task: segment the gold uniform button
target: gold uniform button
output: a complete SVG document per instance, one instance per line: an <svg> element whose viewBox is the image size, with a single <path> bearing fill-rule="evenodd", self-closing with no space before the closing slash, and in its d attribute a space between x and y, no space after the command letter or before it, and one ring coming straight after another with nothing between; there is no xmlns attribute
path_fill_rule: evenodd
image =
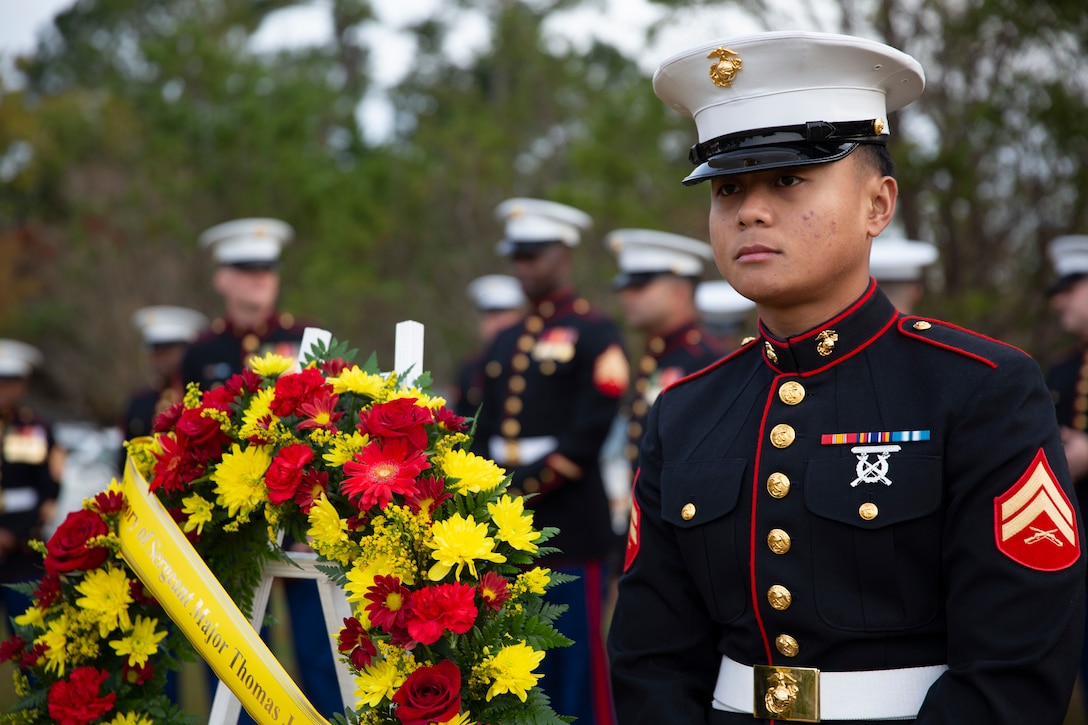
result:
<svg viewBox="0 0 1088 725"><path fill-rule="evenodd" d="M768 603L776 610L783 611L789 608L792 603L792 594L787 588L781 585L775 584L769 588L767 595Z"/></svg>
<svg viewBox="0 0 1088 725"><path fill-rule="evenodd" d="M778 472L774 472L767 478L767 489L770 495L777 499L783 498L790 492L791 483L789 479L785 474Z"/></svg>
<svg viewBox="0 0 1088 725"><path fill-rule="evenodd" d="M780 400L787 405L793 406L799 404L804 398L806 394L805 388L798 382L792 380L783 383L778 392Z"/></svg>
<svg viewBox="0 0 1088 725"><path fill-rule="evenodd" d="M516 420L512 419L507 419L502 422L501 427L502 434L506 437L511 438L517 437L521 431L520 423Z"/></svg>
<svg viewBox="0 0 1088 725"><path fill-rule="evenodd" d="M923 320L917 321L912 325L915 330L922 331L928 330L933 326L929 322Z"/></svg>
<svg viewBox="0 0 1088 725"><path fill-rule="evenodd" d="M492 360L487 363L485 367L485 373L490 378L496 378L500 376L502 372L502 365L499 361Z"/></svg>
<svg viewBox="0 0 1088 725"><path fill-rule="evenodd" d="M539 333L543 328L543 320L538 316L530 316L525 323L526 330L532 333Z"/></svg>
<svg viewBox="0 0 1088 725"><path fill-rule="evenodd" d="M519 375L515 375L510 378L509 383L509 389L511 393L520 394L526 389L526 381L524 377ZM499 365L500 371L502 366L495 362L494 364Z"/></svg>
<svg viewBox="0 0 1088 725"><path fill-rule="evenodd" d="M643 356L639 362L639 369L642 373L647 374L652 373L657 367L657 360L650 356Z"/></svg>
<svg viewBox="0 0 1088 725"><path fill-rule="evenodd" d="M543 301L539 306L539 311L542 317L548 318L555 314L555 304L549 301Z"/></svg>
<svg viewBox="0 0 1088 725"><path fill-rule="evenodd" d="M540 473L540 480L542 484L548 484L553 482L556 480L557 476L556 472L550 468L544 468Z"/></svg>
<svg viewBox="0 0 1088 725"><path fill-rule="evenodd" d="M588 313L591 309L590 304L585 298L579 298L572 304L572 308L577 314L584 315Z"/></svg>
<svg viewBox="0 0 1088 725"><path fill-rule="evenodd" d="M637 459L639 453L639 449L637 445L631 444L630 443L625 446L624 451L625 458L630 461L633 461Z"/></svg>
<svg viewBox="0 0 1088 725"><path fill-rule="evenodd" d="M665 350L666 344L663 338L655 337L649 341L649 349L656 354L660 354Z"/></svg>
<svg viewBox="0 0 1088 725"><path fill-rule="evenodd" d="M530 362L529 357L523 353L517 353L512 359L511 365L513 369L518 372L523 372L528 369Z"/></svg>
<svg viewBox="0 0 1088 725"><path fill-rule="evenodd" d="M517 348L519 351L527 353L532 349L535 343L535 337L528 334L526 334L519 337L517 341Z"/></svg>
<svg viewBox="0 0 1088 725"><path fill-rule="evenodd" d="M776 448L783 449L788 447L794 442L796 435L794 429L789 424L778 424L772 430L770 434L770 441Z"/></svg>
<svg viewBox="0 0 1088 725"><path fill-rule="evenodd" d="M636 438L642 435L643 429L641 425L637 422L631 422L628 426L627 430L630 437Z"/></svg>
<svg viewBox="0 0 1088 725"><path fill-rule="evenodd" d="M775 641L776 647L780 653L787 657L796 657L799 651L799 644L795 638L787 634L781 634L776 637Z"/></svg>
<svg viewBox="0 0 1088 725"><path fill-rule="evenodd" d="M780 555L787 553L790 549L792 544L791 538L787 532L781 529L775 528L768 533L767 540L767 544L770 550L774 553Z"/></svg>
<svg viewBox="0 0 1088 725"><path fill-rule="evenodd" d="M248 333L243 338L241 343L244 351L250 353L256 351L260 344L260 340L258 336L252 333Z"/></svg>
<svg viewBox="0 0 1088 725"><path fill-rule="evenodd" d="M539 491L540 487L539 482L535 479L531 478L527 478L523 483L524 489L526 493L535 493Z"/></svg>
<svg viewBox="0 0 1088 725"><path fill-rule="evenodd" d="M636 381L635 385L635 389L640 395L645 393L649 386L649 381L645 378L641 378Z"/></svg>
<svg viewBox="0 0 1088 725"><path fill-rule="evenodd" d="M540 370L543 375L549 376L555 373L557 368L557 363L553 360L546 360L541 362L540 366Z"/></svg>
<svg viewBox="0 0 1088 725"><path fill-rule="evenodd" d="M510 397L505 400L504 407L506 413L512 415L516 415L520 413L523 407L523 403L521 399L516 397Z"/></svg>
<svg viewBox="0 0 1088 725"><path fill-rule="evenodd" d="M519 497L523 495L521 489L512 486L507 489L507 493L512 497Z"/></svg>
<svg viewBox="0 0 1088 725"><path fill-rule="evenodd" d="M878 507L873 502L868 502L861 504L858 511L859 515L863 520L870 521L878 517Z"/></svg>
<svg viewBox="0 0 1088 725"><path fill-rule="evenodd" d="M689 521L694 518L696 512L696 508L694 504L689 502L682 507L681 512L681 516L685 521Z"/></svg>
<svg viewBox="0 0 1088 725"><path fill-rule="evenodd" d="M632 410L633 414L637 416L641 416L645 415L648 411L648 404L644 399L640 399L635 401L632 405Z"/></svg>

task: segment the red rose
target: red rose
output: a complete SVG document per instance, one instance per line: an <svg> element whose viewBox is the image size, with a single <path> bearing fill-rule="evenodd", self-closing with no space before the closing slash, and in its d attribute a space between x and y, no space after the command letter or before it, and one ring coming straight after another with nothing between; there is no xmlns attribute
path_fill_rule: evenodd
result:
<svg viewBox="0 0 1088 725"><path fill-rule="evenodd" d="M305 368L298 373L281 376L276 382L274 394L270 409L276 416L283 417L294 415L299 406L312 398L326 385L324 376L315 368Z"/></svg>
<svg viewBox="0 0 1088 725"><path fill-rule="evenodd" d="M416 405L416 398L399 398L388 402L376 404L369 409L360 413L360 421L357 427L361 433L369 434L371 438L388 439L405 438L414 449L422 450L427 447L427 436L426 425L432 422L433 416L429 408Z"/></svg>
<svg viewBox="0 0 1088 725"><path fill-rule="evenodd" d="M108 534L108 527L98 514L88 510L82 509L69 514L46 543L47 555L44 561L46 569L53 572L64 572L93 569L101 565L106 559L109 553L107 548L100 546L87 546L89 539Z"/></svg>
<svg viewBox="0 0 1088 725"><path fill-rule="evenodd" d="M100 697L99 688L108 676L108 672L85 666L74 669L68 680L59 680L50 687L47 696L47 703L50 716L60 725L85 725L103 716L112 709L117 696L112 692Z"/></svg>
<svg viewBox="0 0 1088 725"><path fill-rule="evenodd" d="M265 482L268 490L269 500L273 505L278 505L294 498L303 477L303 469L313 460L314 454L309 446L302 444L292 444L281 449L273 459L265 476Z"/></svg>
<svg viewBox="0 0 1088 725"><path fill-rule="evenodd" d="M454 663L445 660L433 666L423 666L411 673L392 698L398 706L394 712L403 725L427 725L444 722L451 719L459 713L460 704L461 671Z"/></svg>
<svg viewBox="0 0 1088 725"><path fill-rule="evenodd" d="M177 423L176 429L179 434L183 435L194 445L201 446L217 438L221 430L219 422L213 418L202 415L202 408L190 408L183 411Z"/></svg>

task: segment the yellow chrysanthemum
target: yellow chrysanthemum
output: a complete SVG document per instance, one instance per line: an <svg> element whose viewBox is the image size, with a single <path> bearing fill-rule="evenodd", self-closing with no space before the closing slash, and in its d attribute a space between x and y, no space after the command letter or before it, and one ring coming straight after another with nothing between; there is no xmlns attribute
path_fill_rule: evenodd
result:
<svg viewBox="0 0 1088 725"><path fill-rule="evenodd" d="M483 666L489 670L492 682L485 699L490 702L496 695L507 693L515 694L522 702L526 701L528 692L538 683L540 676L532 673L544 658L544 652L535 650L523 642L502 648L497 654L485 660Z"/></svg>
<svg viewBox="0 0 1088 725"><path fill-rule="evenodd" d="M41 644L45 645L44 655L45 659L45 670L62 677L65 673L67 666L68 618L64 614L50 622L45 632L34 640L35 644Z"/></svg>
<svg viewBox="0 0 1088 725"><path fill-rule="evenodd" d="M32 626L37 629L45 629L46 625L43 613L41 609L35 606L30 606L20 615L16 616L14 620L16 625L23 626Z"/></svg>
<svg viewBox="0 0 1088 725"><path fill-rule="evenodd" d="M167 632L154 630L159 621L153 618L137 615L136 621L131 631L119 641L110 641L109 645L120 655L128 655L128 666L133 667L143 667L149 656L158 652L158 643L167 636Z"/></svg>
<svg viewBox="0 0 1088 725"><path fill-rule="evenodd" d="M427 545L436 550L431 554L438 562L431 567L428 576L433 581L440 581L456 566L456 577L459 581L463 569L467 565L473 577L479 578L474 564L476 559L498 562L506 561L505 556L494 551L494 540L487 536L487 523L477 524L471 514L466 520L458 512L448 519L436 522L432 530L434 540Z"/></svg>
<svg viewBox="0 0 1088 725"><path fill-rule="evenodd" d="M490 490L501 484L507 473L492 461L461 449L446 452L435 457L439 468L445 473L447 480L457 479L453 482L459 494L474 493Z"/></svg>
<svg viewBox="0 0 1088 725"><path fill-rule="evenodd" d="M335 393L340 394L348 392L373 398L379 395L385 383L384 379L380 376L364 372L357 365L342 370L339 376L328 378L327 382L331 384Z"/></svg>
<svg viewBox="0 0 1088 725"><path fill-rule="evenodd" d="M154 725L153 720L143 714L131 712L119 713L111 720L104 725Z"/></svg>
<svg viewBox="0 0 1088 725"><path fill-rule="evenodd" d="M267 436L270 429L279 418L271 412L271 405L275 395L275 390L272 386L258 390L252 397L247 408L242 415L242 423L237 436L243 439L258 435Z"/></svg>
<svg viewBox="0 0 1088 725"><path fill-rule="evenodd" d="M210 522L212 518L213 504L197 494L193 494L182 500L182 512L188 515L182 529L187 533L196 530L198 534L202 534L203 525Z"/></svg>
<svg viewBox="0 0 1088 725"><path fill-rule="evenodd" d="M505 494L495 503L488 503L487 507L498 530L496 538L505 541L516 549L532 553L536 552L538 548L534 542L540 537L540 532L533 530L533 514L524 512L523 498L519 497L513 498Z"/></svg>
<svg viewBox="0 0 1088 725"><path fill-rule="evenodd" d="M210 478L216 483L217 504L227 509L228 516L246 521L251 512L257 508L265 499L264 475L271 464L271 454L268 447L252 445L243 450L236 442L232 447L232 451L223 455L222 460Z"/></svg>
<svg viewBox="0 0 1088 725"><path fill-rule="evenodd" d="M362 450L370 441L368 435L361 434L357 431L352 431L351 435L339 435L333 440L331 449L323 455L323 460L332 467L343 467L344 463L353 459L356 453Z"/></svg>
<svg viewBox="0 0 1088 725"><path fill-rule="evenodd" d="M343 545L348 542L347 527L347 522L341 518L334 505L322 494L316 499L308 514L309 528L306 534L313 539L313 548L321 555L346 565L350 560L350 551Z"/></svg>
<svg viewBox="0 0 1088 725"><path fill-rule="evenodd" d="M455 716L451 719L444 721L437 725L479 725L471 717L470 713L466 712Z"/></svg>
<svg viewBox="0 0 1088 725"><path fill-rule="evenodd" d="M534 568L519 575L516 579L512 588L512 595L516 596L519 594L527 592L540 595L544 594L547 586L550 582L550 569L539 567Z"/></svg>
<svg viewBox="0 0 1088 725"><path fill-rule="evenodd" d="M278 377L289 370L296 364L293 358L281 356L274 353L270 352L261 357L252 357L249 361L249 365L252 370L263 377L270 378Z"/></svg>
<svg viewBox="0 0 1088 725"><path fill-rule="evenodd" d="M404 398L414 398L416 401L415 405L433 410L436 410L446 405L446 399L438 396L433 396L426 393L416 387L408 387L404 388L399 388L389 394L388 400Z"/></svg>
<svg viewBox="0 0 1088 725"><path fill-rule="evenodd" d="M84 596L76 600L75 604L86 612L94 615L98 623L100 636L105 637L115 629L127 630L132 627L127 608L133 601L130 591L130 582L123 569L119 568L99 569L88 571L84 579L76 588Z"/></svg>
<svg viewBox="0 0 1088 725"><path fill-rule="evenodd" d="M355 678L356 689L354 694L360 703L376 708L384 699L392 697L406 678L398 669L395 664L386 660L382 660L367 667Z"/></svg>

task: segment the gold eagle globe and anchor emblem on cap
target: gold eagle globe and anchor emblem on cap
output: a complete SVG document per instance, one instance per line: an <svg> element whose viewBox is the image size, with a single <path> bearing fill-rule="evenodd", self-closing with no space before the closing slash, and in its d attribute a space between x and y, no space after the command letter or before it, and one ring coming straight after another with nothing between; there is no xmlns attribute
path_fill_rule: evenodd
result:
<svg viewBox="0 0 1088 725"><path fill-rule="evenodd" d="M736 78L737 74L742 68L742 61L739 54L722 46L709 53L707 59L718 59L709 69L710 78L715 85L724 88L730 87Z"/></svg>

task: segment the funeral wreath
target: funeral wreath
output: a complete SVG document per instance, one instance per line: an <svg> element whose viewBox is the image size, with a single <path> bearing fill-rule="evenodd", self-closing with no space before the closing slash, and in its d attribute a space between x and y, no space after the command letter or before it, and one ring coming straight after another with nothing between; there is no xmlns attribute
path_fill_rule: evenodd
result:
<svg viewBox="0 0 1088 725"><path fill-rule="evenodd" d="M545 590L569 578L536 565L555 529L537 529L522 497L507 494L508 475L493 462L468 452L471 426L430 392L430 376L380 372L374 356L360 367L344 343L317 344L300 369L294 360L270 354L250 361L250 369L212 391L190 386L184 399L157 418L154 436L127 444L129 457L219 581L247 616L264 564L286 555L276 543L283 535L311 544L326 574L344 588L352 613L335 636L341 662L354 679L356 701L343 712L323 714L338 723L409 725L508 725L569 722L555 713L539 686L538 666L549 649L570 644L552 625L564 608L546 602ZM0 722L130 725L191 722L163 693L166 674L197 655L119 553L118 529L127 504L117 481L67 517L47 543L36 543L44 558L44 574L38 583L18 585L32 600L31 608L13 620L14 635L0 645L0 661L13 661L18 704Z"/></svg>

